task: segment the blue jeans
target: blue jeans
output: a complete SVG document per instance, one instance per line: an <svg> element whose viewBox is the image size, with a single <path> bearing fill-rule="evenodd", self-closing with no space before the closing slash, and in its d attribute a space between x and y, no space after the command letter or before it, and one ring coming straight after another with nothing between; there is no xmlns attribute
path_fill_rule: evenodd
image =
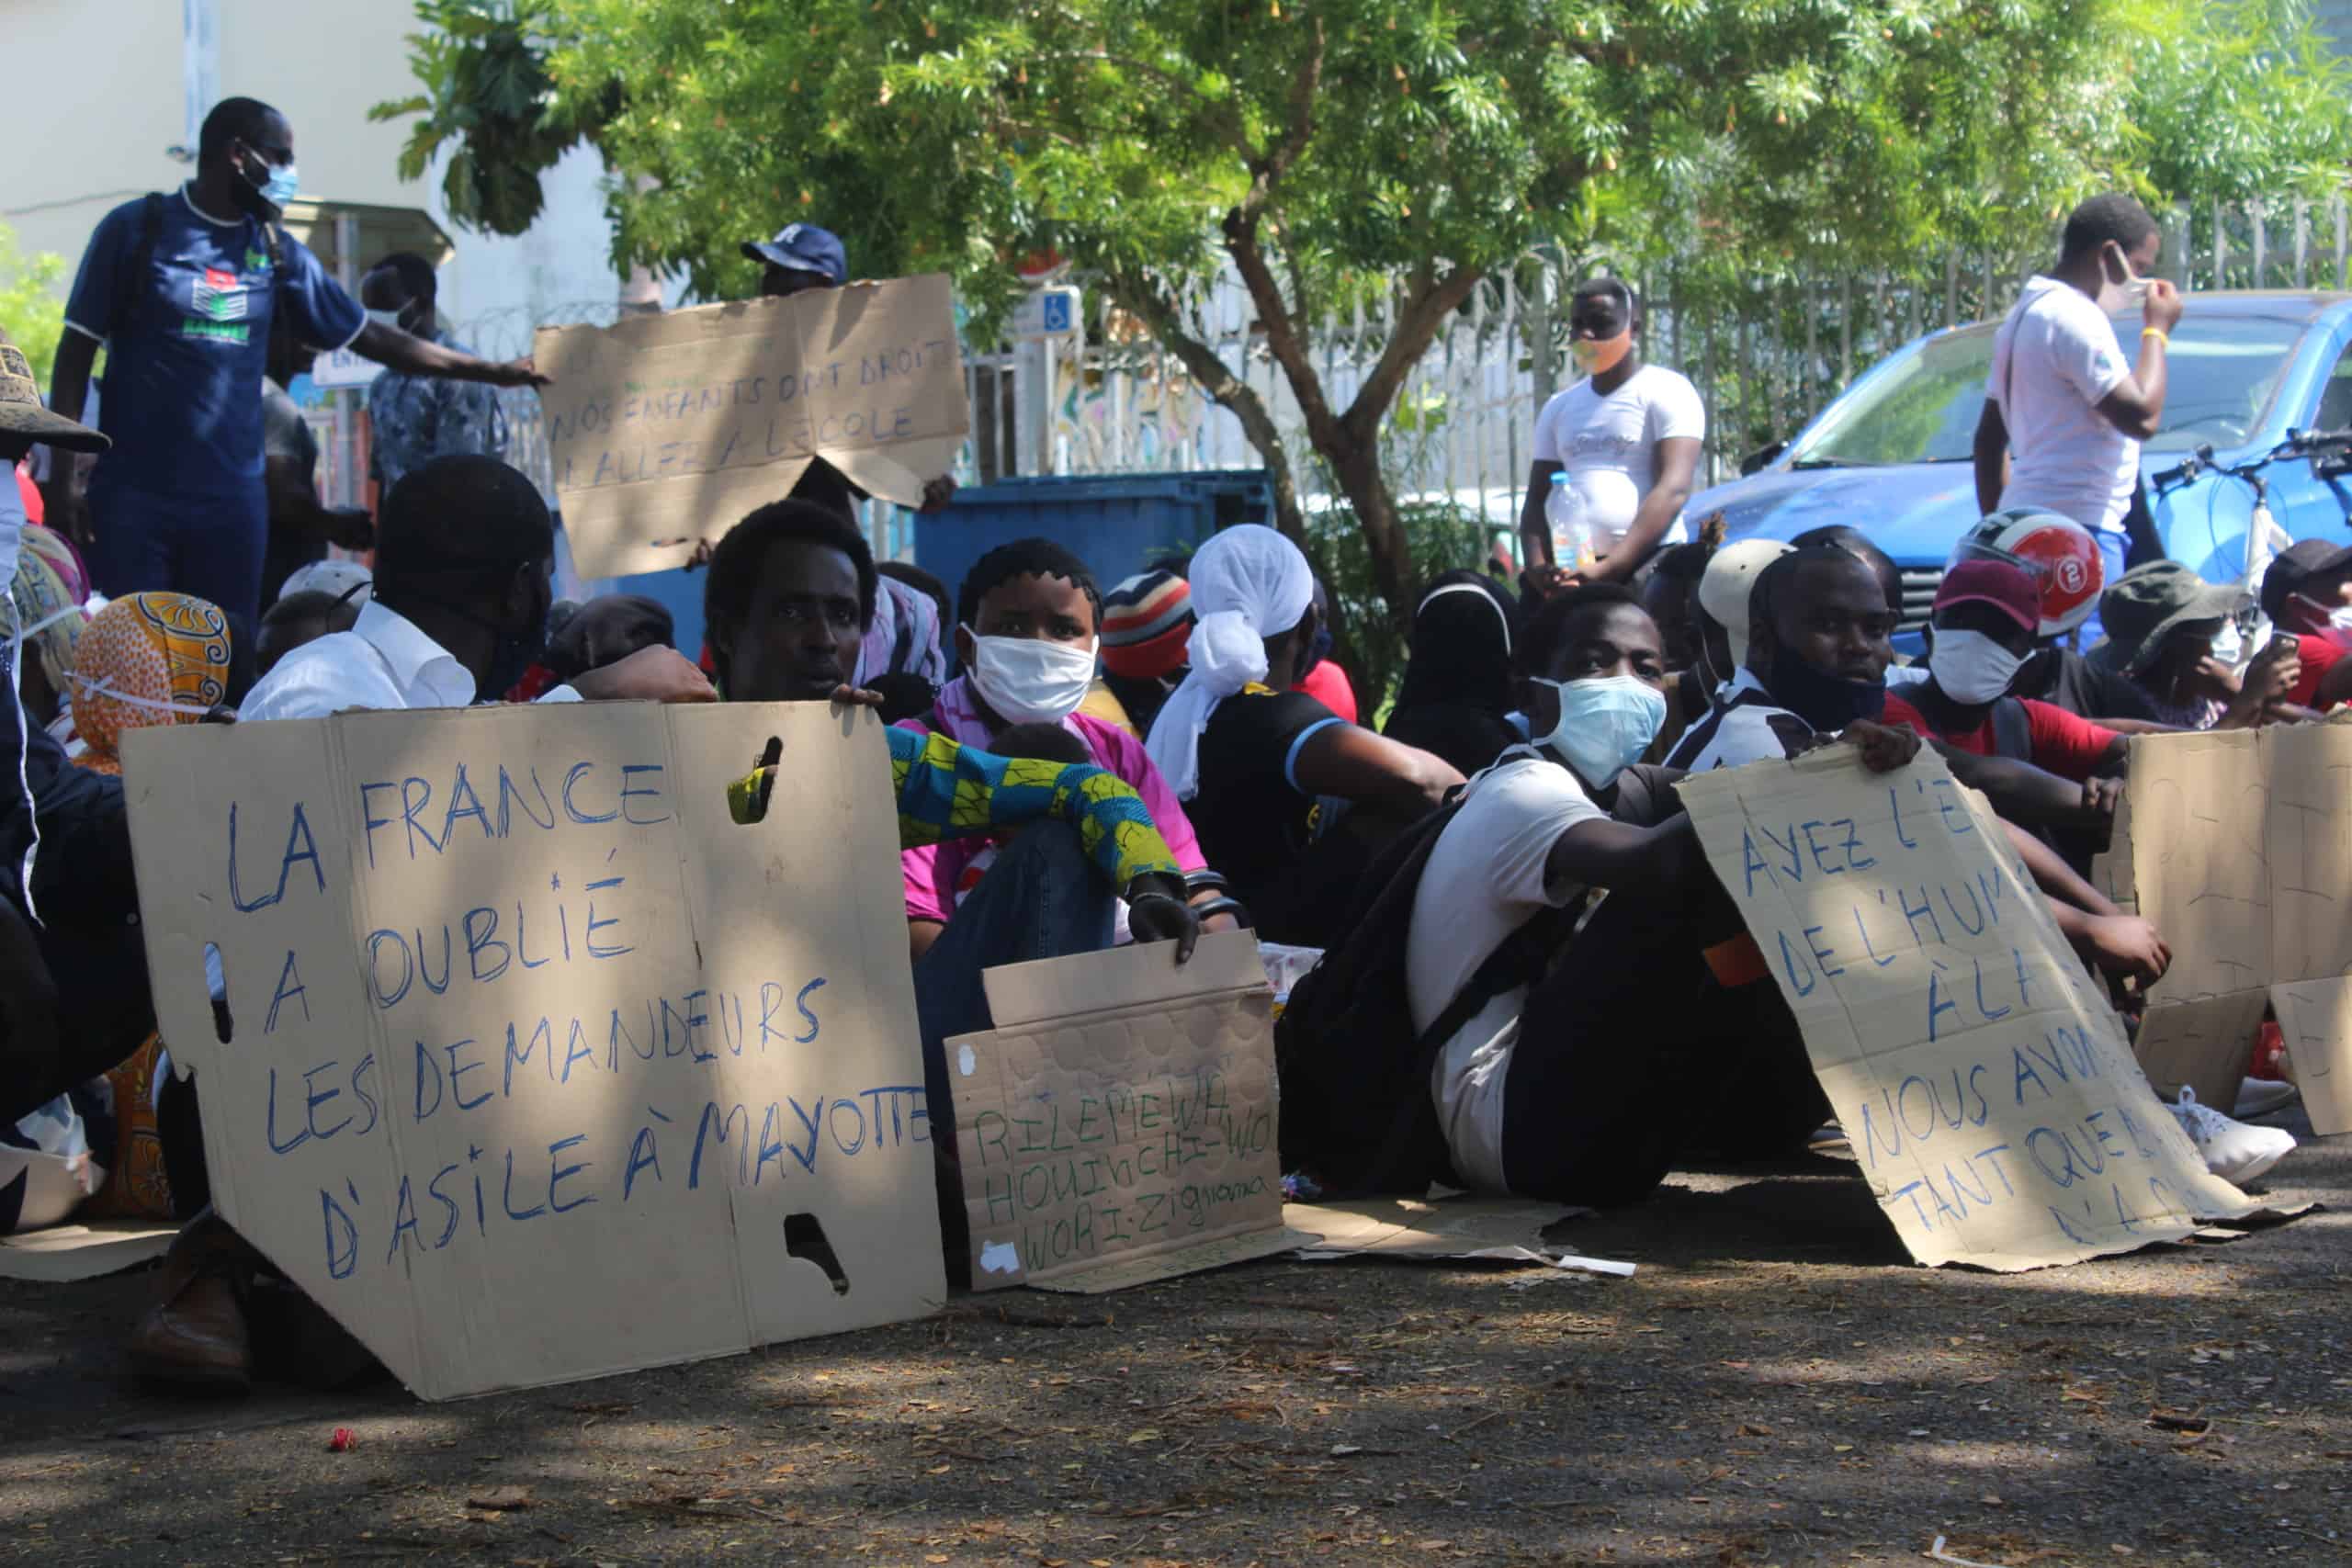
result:
<svg viewBox="0 0 2352 1568"><path fill-rule="evenodd" d="M944 1244L951 1281L966 1282L969 1241L956 1155L952 1092L945 1041L992 1027L981 975L989 967L1107 949L1113 941L1115 896L1086 856L1075 829L1057 820L1031 824L1005 847L912 971L923 1057L926 1106L934 1153Z"/></svg>
<svg viewBox="0 0 2352 1568"><path fill-rule="evenodd" d="M258 478L249 492L228 496L160 496L122 485L102 483L102 463L88 492L95 543L87 558L96 587L110 598L157 589L190 594L214 604L230 617L233 637L249 645L259 615L264 558L267 541L266 502Z"/></svg>

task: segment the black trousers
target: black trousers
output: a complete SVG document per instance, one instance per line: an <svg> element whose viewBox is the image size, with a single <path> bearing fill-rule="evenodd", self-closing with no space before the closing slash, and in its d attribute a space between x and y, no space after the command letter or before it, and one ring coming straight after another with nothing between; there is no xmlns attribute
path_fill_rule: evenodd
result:
<svg viewBox="0 0 2352 1568"><path fill-rule="evenodd" d="M1609 1206L1638 1201L1656 1188L1679 1157L1703 1154L1744 1159L1788 1152L1829 1116L1829 1108L1812 1073L1793 1016L1769 975L1736 987L1717 982L1705 959L1705 950L1738 936L1745 928L1729 897L1710 877L1695 897L1686 888L1612 891L1555 966L1529 993L1505 1084L1503 1160L1506 1180L1514 1194L1582 1205Z"/></svg>

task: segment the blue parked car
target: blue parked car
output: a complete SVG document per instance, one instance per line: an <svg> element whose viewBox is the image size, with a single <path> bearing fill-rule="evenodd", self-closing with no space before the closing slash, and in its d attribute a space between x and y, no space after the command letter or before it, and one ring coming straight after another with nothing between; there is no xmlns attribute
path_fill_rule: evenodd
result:
<svg viewBox="0 0 2352 1568"><path fill-rule="evenodd" d="M1776 455L1768 448L1746 477L1692 496L1685 513L1693 522L1721 510L1730 537L1787 538L1824 524L1848 524L1865 532L1902 567L1906 604L1897 646L1914 654L1947 558L1964 530L1978 518L1972 455L1997 322L1984 322L1937 331L1905 346L1861 377ZM2329 292L2192 293L2171 343L2164 426L2142 449L2156 527L2168 553L2215 582L2240 580L2254 493L2245 482L2210 469L2256 460L2296 432L2341 432L2352 423L2352 296ZM2316 472L2329 462L2294 456L2266 468L2272 517L2293 537L2343 537L2352 516L2352 483ZM2202 446L2212 447L2212 461L2183 482L2171 473ZM2137 315L2115 319L2128 355L2137 349Z"/></svg>

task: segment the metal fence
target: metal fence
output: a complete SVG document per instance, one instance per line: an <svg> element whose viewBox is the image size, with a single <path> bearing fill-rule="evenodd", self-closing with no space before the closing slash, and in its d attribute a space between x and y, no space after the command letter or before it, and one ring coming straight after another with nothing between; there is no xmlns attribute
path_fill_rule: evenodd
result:
<svg viewBox="0 0 2352 1568"><path fill-rule="evenodd" d="M1625 270L1645 302L1645 356L1690 376L1710 413L1703 480L1727 479L1757 447L1790 437L1872 364L1929 330L1996 317L2058 244L2054 227L2004 250L1928 258L1917 268L1803 270L1744 265L1732 257L1693 258ZM1103 474L1252 467L1262 461L1238 423L1136 320L1090 293L1080 335L967 353L974 428L957 468L967 484L1018 474ZM1536 411L1565 382L1566 297L1594 268L1580 259L1537 254L1484 281L1408 374L1385 426L1385 460L1400 498L1452 502L1502 527L1516 520ZM2352 287L2352 227L2342 197L2169 210L2160 272L2188 290ZM1305 441L1301 412L1257 324L1257 307L1230 276L1203 292L1188 308L1189 327L1264 400L1286 440L1310 506L1333 500ZM1394 297L1321 321L1308 337L1327 400L1345 407L1377 358L1399 307ZM458 336L484 355L526 354L537 325L613 320L618 306L606 300L493 313L458 323ZM515 462L551 489L535 395L507 394ZM867 521L878 550L905 553L904 518L878 505Z"/></svg>

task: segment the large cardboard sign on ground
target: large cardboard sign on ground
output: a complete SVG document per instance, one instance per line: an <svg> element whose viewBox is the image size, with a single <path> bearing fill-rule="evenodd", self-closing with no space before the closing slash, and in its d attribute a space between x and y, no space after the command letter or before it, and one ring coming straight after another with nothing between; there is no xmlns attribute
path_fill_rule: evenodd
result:
<svg viewBox="0 0 2352 1568"><path fill-rule="evenodd" d="M1679 787L1716 874L1735 898L1802 1028L1815 1070L1880 1203L1917 1260L2010 1270L2065 1263L2188 1235L2206 1219L2244 1215L2256 1205L2211 1175L2142 1075L2116 1016L2064 939L1983 801L1959 787L1932 751L1890 775L1864 772L1852 748L1832 747L1792 761L1765 761L1686 779Z"/></svg>
<svg viewBox="0 0 2352 1568"><path fill-rule="evenodd" d="M983 976L995 1029L946 1042L976 1290L1023 1284L1082 1292L1105 1291L1295 1248L1309 1238L1283 1230L1270 992L1250 932L1207 936L1182 968L1163 943L992 969Z"/></svg>
<svg viewBox="0 0 2352 1568"><path fill-rule="evenodd" d="M808 705L692 708L591 703L136 731L124 744L133 846L160 1027L177 1062L196 1071L215 1204L423 1398L579 1379L920 1315L944 1297L926 1108L898 884L887 750L873 719ZM786 768L764 822L734 825L723 792L773 735ZM219 947L230 1026L220 1033L206 979L206 944Z"/></svg>
<svg viewBox="0 0 2352 1568"><path fill-rule="evenodd" d="M2151 991L2139 1049L2149 1077L2167 1093L2185 1084L2210 1104L2231 1106L2266 1005L2275 1007L2314 1129L2324 1135L2352 1131L2352 723L2335 722L2232 732L2136 737L2132 743L2126 805L2103 866L2106 884L2130 892L2139 912L2155 922L2174 948L2175 965Z"/></svg>
<svg viewBox="0 0 2352 1568"><path fill-rule="evenodd" d="M947 471L968 427L968 408L947 277L929 275L624 319L612 327L541 328L534 360L553 384L541 391L549 456L574 559L584 576L602 577L659 570L684 563L697 538L716 539L753 508L785 497L813 458L821 457L872 494L913 506L927 480Z"/></svg>

